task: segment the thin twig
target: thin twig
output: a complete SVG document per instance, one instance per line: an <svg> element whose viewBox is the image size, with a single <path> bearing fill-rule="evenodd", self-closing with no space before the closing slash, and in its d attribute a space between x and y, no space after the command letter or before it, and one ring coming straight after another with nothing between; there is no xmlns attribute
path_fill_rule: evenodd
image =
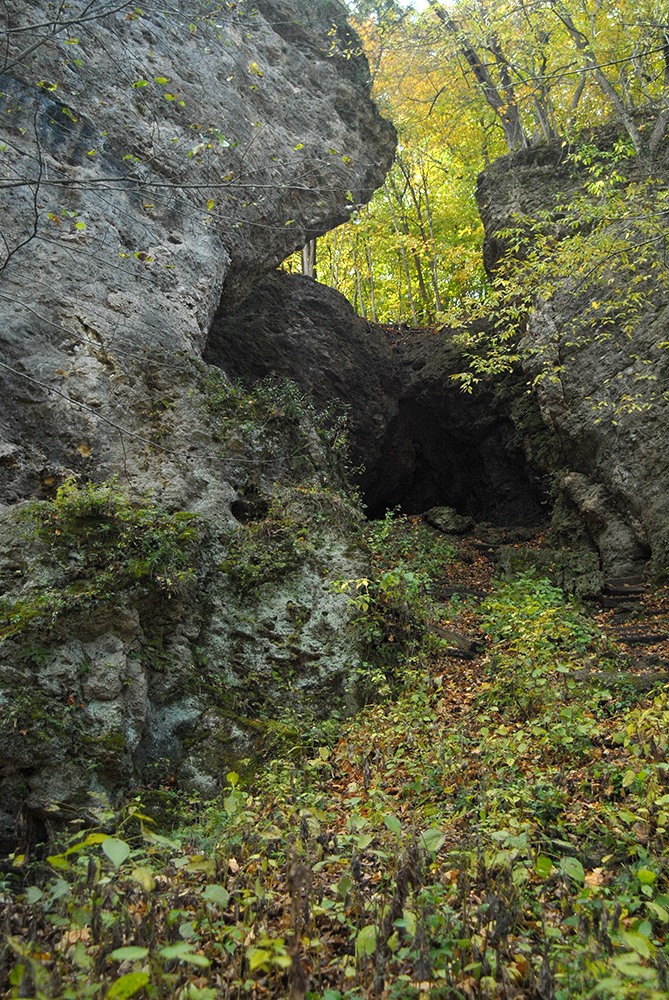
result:
<svg viewBox="0 0 669 1000"><path fill-rule="evenodd" d="M183 456L163 445L154 442L136 433L131 431L107 417L101 414L97 410L70 397L66 393L4 363L0 361L0 367L16 376L40 387L49 393L53 393L72 405L94 415L96 419L111 426L121 434L139 441L144 444L158 449L183 460Z"/></svg>

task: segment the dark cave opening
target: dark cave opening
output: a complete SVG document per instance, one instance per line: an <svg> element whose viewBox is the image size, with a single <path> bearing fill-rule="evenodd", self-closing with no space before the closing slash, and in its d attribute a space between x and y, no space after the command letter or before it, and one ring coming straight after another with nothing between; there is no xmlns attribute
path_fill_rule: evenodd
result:
<svg viewBox="0 0 669 1000"><path fill-rule="evenodd" d="M435 506L448 506L477 521L501 525L538 525L549 516L539 475L532 473L523 443L543 426L535 400L527 392L523 379L514 375L482 381L472 394L464 393L453 376L467 365L449 333L376 326L356 315L347 301L337 292L303 276L274 273L258 284L248 299L231 313L222 307L213 322L204 358L247 386L271 374L293 381L321 412L334 405L347 410L350 464L370 519L398 506L408 514L419 514Z"/></svg>
<svg viewBox="0 0 669 1000"><path fill-rule="evenodd" d="M457 391L449 390L421 401L409 397L399 401L397 417L390 424L378 462L377 473L371 483L368 475L362 475L360 484L370 517L375 518L396 507L408 514L420 514L433 507L446 506L477 521L498 525L539 525L549 517L543 485L532 476L512 420L496 411L490 400L468 397Z"/></svg>

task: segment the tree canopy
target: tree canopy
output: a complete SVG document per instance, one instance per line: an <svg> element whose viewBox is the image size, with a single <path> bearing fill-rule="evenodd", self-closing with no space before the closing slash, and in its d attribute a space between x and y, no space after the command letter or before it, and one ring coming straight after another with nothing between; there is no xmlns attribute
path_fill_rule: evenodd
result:
<svg viewBox="0 0 669 1000"><path fill-rule="evenodd" d="M359 210L352 222L330 234L319 247L318 277L346 294L362 314L380 322L432 323L446 318L464 303L479 303L491 289L481 259L482 228L474 198L476 178L481 169L502 154L548 141L561 141L585 158L591 130L614 118L627 140L619 148L642 160L649 172L669 119L669 4L664 0L518 0L441 3L431 0L423 13L404 8L393 0L363 0L349 5L369 57L376 99L398 128L399 146L395 165L370 205ZM596 198L604 198L601 176Z"/></svg>

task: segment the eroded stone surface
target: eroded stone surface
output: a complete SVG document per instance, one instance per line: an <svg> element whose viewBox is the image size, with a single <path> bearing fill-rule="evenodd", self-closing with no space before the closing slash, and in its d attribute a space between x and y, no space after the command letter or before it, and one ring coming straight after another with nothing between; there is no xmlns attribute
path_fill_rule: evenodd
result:
<svg viewBox="0 0 669 1000"><path fill-rule="evenodd" d="M348 301L335 291L304 276L278 273L269 276L255 287L251 296L236 310L220 310L213 323L205 358L230 374L248 383L274 373L294 380L304 392L310 393L317 408L324 409L335 405L346 417L350 446L350 461L367 503L373 511L384 505L393 471L382 459L389 427L397 415L401 389L400 374L388 336L378 327L357 316Z"/></svg>
<svg viewBox="0 0 669 1000"><path fill-rule="evenodd" d="M323 691L341 701L354 652L346 597L333 591L328 580L362 574L360 551L350 545L360 515L337 490L342 482L336 458L308 412L295 412L276 396L257 405L231 392L226 375L199 360L221 299L235 304L257 279L310 237L344 220L381 182L394 152L394 133L369 100L369 70L337 0L208 4L99 5L116 12L70 24L84 4L69 5L67 29L51 31L52 4L9 1L0 11L0 32L7 30L0 102L6 171L18 181L1 219L5 259L0 292L0 564L4 642L0 657L3 759L0 763L0 838L11 841L13 817L23 807L38 825L85 814L130 783L166 776L211 792L240 759L252 757L264 735L252 719L261 713L323 711ZM27 500L46 499L69 477L100 482L116 477L116 488L136 503L196 513L198 538L189 586L181 590L162 580L72 604L79 568L70 558L58 570L41 542L27 541L21 515ZM299 540L301 558L294 565L261 527L271 507L288 541L318 508L318 527ZM267 572L245 588L227 559L253 559L253 544L269 553ZM38 600L55 582L63 588L66 608L45 620ZM235 543L250 537L246 553Z"/></svg>
<svg viewBox="0 0 669 1000"><path fill-rule="evenodd" d="M151 486L137 459L148 423L146 382L170 373L158 367L157 352L170 364L176 351L200 354L223 292L231 302L307 238L345 220L355 204L365 201L382 180L394 152L394 132L370 104L368 69L346 24L344 8L334 0L316 6L302 0L290 3L239 3L212 10L207 3L186 4L167 14L162 4L146 4L129 15L126 9L55 34L28 25L50 22L50 4L10 2L3 7L4 25L11 24L0 103L7 169L19 182L2 217L2 234L10 255L2 273L1 320L4 410L0 427L0 500L9 503L34 493L41 479L71 471L87 476L126 467ZM191 500L203 488L190 479L180 491ZM22 59L18 53L40 39L40 44Z"/></svg>

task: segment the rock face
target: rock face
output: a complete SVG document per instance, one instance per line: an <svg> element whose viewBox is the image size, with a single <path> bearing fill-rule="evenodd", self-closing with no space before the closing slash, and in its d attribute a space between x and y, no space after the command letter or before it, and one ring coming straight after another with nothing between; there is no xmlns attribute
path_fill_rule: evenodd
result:
<svg viewBox="0 0 669 1000"><path fill-rule="evenodd" d="M614 309L613 322L605 326L581 321L593 298L567 278L550 300L533 311L522 347L530 350L526 368L529 379L537 376L542 360L554 361L553 375L539 384L537 397L543 420L559 442L558 460L551 463L556 499L555 528L566 540L579 534L595 543L605 575L620 576L647 571L654 575L665 574L669 563L669 399L664 391L669 375L669 352L660 345L667 341L667 306L664 292L637 318L631 330L624 330L623 318ZM495 235L499 229L555 207L558 195L563 202L582 189L584 180L565 157L565 149L559 144L527 150L497 162L479 179L479 208L486 227L486 265L494 270L504 245ZM649 172L664 189L669 179L669 147L666 142ZM602 302L602 316L617 289L604 279L595 294ZM647 164L634 160L621 167L638 180ZM616 138L607 132L598 137L601 144Z"/></svg>
<svg viewBox="0 0 669 1000"><path fill-rule="evenodd" d="M301 275L275 273L256 285L248 299L236 310L222 309L214 320L204 358L248 384L273 372L294 379L303 391L311 394L317 409L324 410L334 405L345 416L350 440L350 459L352 467L360 469L357 479L366 502L371 509L381 508L387 499L389 470L382 459L390 426L397 416L401 392L400 373L388 336L383 331L357 316L346 299L337 292Z"/></svg>
<svg viewBox="0 0 669 1000"><path fill-rule="evenodd" d="M366 62L351 54L355 44L339 2L299 3L236 3L211 18L209 4L195 2L168 16L160 4L86 20L78 30L74 10L66 31L49 32L50 5L10 3L2 9L8 34L0 109L8 143L8 168L17 182L2 226L8 257L2 275L3 361L18 374L3 368L4 399L21 399L21 407L6 406L4 415L1 498L8 502L33 493L37 473L68 469L84 475L110 472L131 459L104 419L124 424L131 402L119 388L120 366L141 370L144 351L201 353L223 294L231 302L310 236L339 223L379 185L394 153L393 131L369 103ZM190 483L184 495L195 496Z"/></svg>
<svg viewBox="0 0 669 1000"><path fill-rule="evenodd" d="M346 674L355 653L346 629L348 601L329 586L329 578L361 575L359 551L351 543L359 516L341 491L339 458L331 431L289 386L274 381L250 393L232 388L226 375L200 361L220 302L238 303L252 284L307 238L340 222L380 184L394 152L394 132L370 103L368 69L337 0L258 0L213 7L208 3L123 5L74 3L58 15L48 3L10 3L0 13L4 64L0 102L6 171L16 185L3 215L0 303L0 519L2 760L0 764L0 839L10 840L18 806L39 825L94 810L98 801L139 778L173 775L181 784L211 792L230 767L248 767L278 712L317 711L345 698ZM52 502L57 487L74 477L81 488L68 487Z"/></svg>
<svg viewBox="0 0 669 1000"><path fill-rule="evenodd" d="M536 524L545 517L546 476L556 480L555 534L597 549L608 574L666 568L669 555L667 400L599 422L588 401L594 387L613 404L618 382L641 376L650 357L660 381L668 375L663 304L635 332L631 345L615 336L574 347L556 380L527 395L524 377L491 381L469 398L450 379L464 364L448 333L392 336L358 318L341 296L305 278L269 273L293 250L345 219L381 182L393 156L394 132L370 103L368 71L338 0L258 0L213 7L203 0L169 6L72 3L66 8L7 0L0 14L3 60L0 105L9 200L2 217L0 276L0 746L0 842L12 843L17 815L43 835L51 824L91 814L135 781L169 780L210 794L230 768L247 771L290 719L349 704L348 676L357 661L347 600L330 581L367 575L357 538L362 514L345 489L340 420L318 411L344 403L361 490L373 515L399 503L409 512L451 507L449 523ZM546 147L492 167L480 188L490 268L502 250L493 233L517 211L547 207L556 189L578 183L559 152ZM562 311L575 305L567 287L531 317L527 337L532 345L558 343Z"/></svg>

